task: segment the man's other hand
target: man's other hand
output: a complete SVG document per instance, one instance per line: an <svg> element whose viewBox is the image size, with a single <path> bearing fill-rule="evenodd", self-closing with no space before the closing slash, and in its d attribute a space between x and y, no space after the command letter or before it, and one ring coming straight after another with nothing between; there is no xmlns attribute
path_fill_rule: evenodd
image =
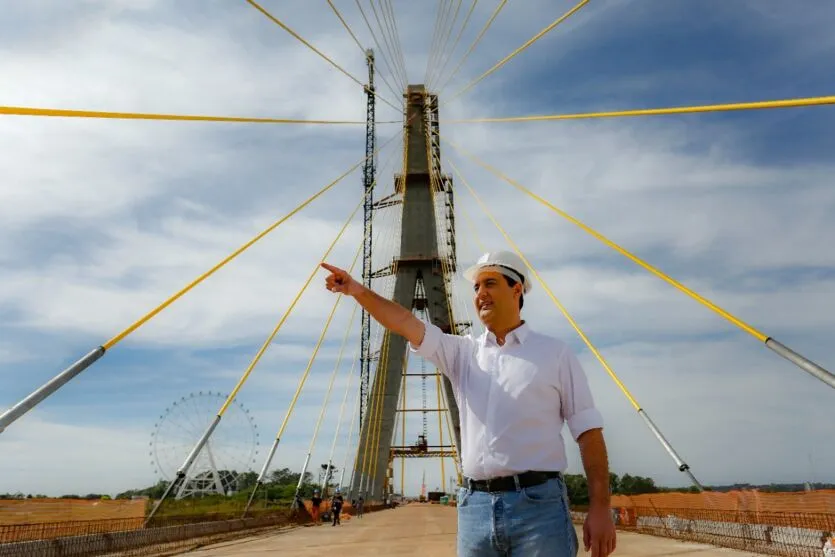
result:
<svg viewBox="0 0 835 557"><path fill-rule="evenodd" d="M591 557L606 557L614 552L616 547L616 532L610 509L605 506L600 505L590 507L584 525L583 529L585 552L591 551Z"/></svg>

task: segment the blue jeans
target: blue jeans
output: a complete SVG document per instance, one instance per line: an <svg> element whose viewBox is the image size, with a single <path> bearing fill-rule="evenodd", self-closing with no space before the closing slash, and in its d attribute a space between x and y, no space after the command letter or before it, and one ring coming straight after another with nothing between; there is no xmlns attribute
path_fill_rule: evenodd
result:
<svg viewBox="0 0 835 557"><path fill-rule="evenodd" d="M492 493L471 490L466 486L459 489L458 498L458 521L457 556L465 557L576 557L578 550L578 541L568 508L567 492L562 478L553 478L542 484L515 491Z"/></svg>

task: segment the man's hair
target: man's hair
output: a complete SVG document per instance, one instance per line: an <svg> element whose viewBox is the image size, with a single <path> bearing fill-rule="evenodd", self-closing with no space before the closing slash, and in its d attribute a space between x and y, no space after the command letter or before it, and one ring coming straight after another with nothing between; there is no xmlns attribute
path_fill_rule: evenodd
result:
<svg viewBox="0 0 835 557"><path fill-rule="evenodd" d="M508 276L503 274L504 277L506 281L511 288L517 284L517 281L512 278ZM523 288L523 292L520 296L519 303L519 309L521 310L524 304L524 290Z"/></svg>

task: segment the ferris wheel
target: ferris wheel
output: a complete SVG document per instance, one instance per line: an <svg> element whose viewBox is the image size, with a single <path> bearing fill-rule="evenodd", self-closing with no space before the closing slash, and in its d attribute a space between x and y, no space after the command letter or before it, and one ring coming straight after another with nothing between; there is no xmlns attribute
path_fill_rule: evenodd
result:
<svg viewBox="0 0 835 557"><path fill-rule="evenodd" d="M177 499L216 493L226 495L237 492L240 474L252 471L259 449L259 434L255 423L248 409L235 399L224 414L222 419L194 461L176 494ZM228 396L221 393L200 391L191 393L170 404L159 417L151 435L150 448L150 462L159 479L170 482L176 478L178 470L213 420Z"/></svg>

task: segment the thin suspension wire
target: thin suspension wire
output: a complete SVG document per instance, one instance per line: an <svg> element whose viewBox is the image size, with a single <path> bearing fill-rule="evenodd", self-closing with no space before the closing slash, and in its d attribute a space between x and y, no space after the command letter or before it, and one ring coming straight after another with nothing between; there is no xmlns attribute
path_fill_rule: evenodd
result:
<svg viewBox="0 0 835 557"><path fill-rule="evenodd" d="M366 85L344 69L330 58L324 54L264 8L253 0L244 0L260 12L274 23L283 29L316 53L334 67L365 89ZM379 99L396 110L401 111L399 108L374 91L374 93Z"/></svg>
<svg viewBox="0 0 835 557"><path fill-rule="evenodd" d="M394 43L394 39L389 30L388 26L382 23L386 21L384 12L383 17L383 21L381 21L380 17L374 4L373 0L368 0L376 21L380 30L384 42L389 50L388 51L391 59L398 74L399 79L404 83L408 82L406 76L399 59L397 47Z"/></svg>
<svg viewBox="0 0 835 557"><path fill-rule="evenodd" d="M454 5L455 0L449 0L442 15L438 33L438 37L437 42L433 51L433 55L429 62L429 69L426 84L431 83L433 75L437 69L438 61L439 58L442 54L444 48L443 45L445 41L444 36L447 35L447 24ZM461 0L458 0L460 6Z"/></svg>
<svg viewBox="0 0 835 557"><path fill-rule="evenodd" d="M363 432L360 429L358 441L357 454L353 464L352 475L350 482L351 487L355 486L354 477L357 471L363 472L358 468L360 464L359 443ZM383 333L384 329L378 322L377 324L373 341L371 346L377 346L378 342L382 343L381 337ZM379 241L381 236L386 228L385 226L376 226L377 231L374 245L378 246L378 250L380 245ZM386 234L385 238L383 241L383 247L386 248L394 242L394 234ZM348 439L349 445L347 450L350 451L350 443L353 433L353 420L355 419L355 415L351 417L352 422L351 431ZM361 396L361 390L358 392L359 404L363 404L364 401ZM346 451L345 462L347 464L348 455ZM394 215L394 219L396 222L396 215L390 212L389 214ZM388 221L392 219L392 217L385 217ZM370 397L371 391L366 395ZM361 476L360 483L364 480ZM393 293L393 285L390 286ZM378 176L384 174L382 171ZM385 248L382 253L386 253Z"/></svg>
<svg viewBox="0 0 835 557"><path fill-rule="evenodd" d="M542 37L567 19L587 4L591 0L581 0L580 2L537 34L497 63L483 74L446 101L450 102L464 93L488 76L500 68L514 57L526 49Z"/></svg>
<svg viewBox="0 0 835 557"><path fill-rule="evenodd" d="M649 418L645 411L611 368L606 360L582 330L574 319L552 291L517 245L498 222L468 182L461 174L455 165L450 161L451 167L484 212L516 253L556 306L604 368L607 373L645 422L667 451L678 467L680 471L685 472L699 490L703 489L701 484L690 471L689 467L681 458Z"/></svg>
<svg viewBox="0 0 835 557"><path fill-rule="evenodd" d="M438 89L440 94L460 70L466 60L478 44L483 36L486 32L507 2L509 0L502 0L495 9L488 21L481 30L476 38L464 55L448 78L439 85Z"/></svg>
<svg viewBox="0 0 835 557"><path fill-rule="evenodd" d="M383 40L389 60L392 62L392 69L396 77L401 83L404 82L402 73L401 73L395 49L391 43L387 30L380 20L379 15L373 2L373 0L369 0L369 4L372 10L374 17Z"/></svg>
<svg viewBox="0 0 835 557"><path fill-rule="evenodd" d="M242 117L198 115L187 115L152 113L122 112L48 108L36 107L0 106L0 115L15 116L108 119L141 120L203 122L226 123L252 123L285 124L328 125L364 125L366 121L334 120L315 120L276 118ZM399 123L399 121L384 121L376 123Z"/></svg>
<svg viewBox="0 0 835 557"><path fill-rule="evenodd" d="M361 200L346 221L328 248L322 259L317 264L306 281L266 340L262 345L236 385L223 404L214 419L208 426L201 437L194 446L177 472L176 478L170 482L162 496L155 504L146 520L146 525L150 522L174 488L180 481L185 479L196 457L207 443L226 411L241 389L283 325L310 284L317 272L321 261L325 259L335 246L362 205ZM244 511L244 517L249 509L260 485L263 481L266 470L278 444L277 439L270 452L264 467L256 482L251 495ZM300 389L298 389L293 404L294 404ZM363 197L368 196L370 190ZM281 430L286 423L287 416Z"/></svg>
<svg viewBox="0 0 835 557"><path fill-rule="evenodd" d="M407 378L405 375L405 368L402 373L401 384L401 398L400 409L404 411L407 407ZM405 448L407 443L406 439L406 412L400 412L399 414L401 429L401 446ZM405 455L401 455L401 494L405 494L405 469L406 457Z"/></svg>
<svg viewBox="0 0 835 557"><path fill-rule="evenodd" d="M387 6L390 19L392 25L400 60L400 64L402 68L405 78L408 85L408 71L402 47L402 42L396 15L394 11L393 5L391 0L387 0L384 2L381 1L381 5Z"/></svg>
<svg viewBox="0 0 835 557"><path fill-rule="evenodd" d="M473 0L470 8L458 33L449 52L449 54L445 59L433 81L433 85L436 79L440 81L447 66L452 59L455 51L462 37L464 30L466 29L472 15L477 5L478 0Z"/></svg>
<svg viewBox="0 0 835 557"><path fill-rule="evenodd" d="M657 115L684 114L778 108L790 108L829 105L835 104L835 96L821 96L816 97L762 101L705 105L648 109L636 109L616 111L608 111L584 113L485 118L450 120L446 123L484 123L565 120L643 116Z"/></svg>
<svg viewBox="0 0 835 557"><path fill-rule="evenodd" d="M831 387L835 388L835 374L824 368L818 364L795 352L772 337L760 331L697 293L607 238L606 237L507 176L468 152L447 138L442 138L448 143L477 163L516 188L539 202L617 252L711 310L764 344L770 349L808 373L822 381Z"/></svg>
<svg viewBox="0 0 835 557"><path fill-rule="evenodd" d="M438 414L439 440L440 450L443 451L444 440L443 429L443 417L445 413L443 410L441 389L441 375L436 371L435 377L436 383L437 402ZM445 458L442 455L440 459L441 477L441 487L443 492L446 492ZM450 445L454 446L454 442L450 438Z"/></svg>
<svg viewBox="0 0 835 557"><path fill-rule="evenodd" d="M403 92L405 89L405 84L399 81L399 77L397 73L394 69L394 64L389 61L386 51L380 44L368 18L361 5L359 0L355 0L356 5L371 35L373 41L381 55L384 63L401 92L397 97L402 99ZM398 110L402 111L403 105L401 101L401 106ZM383 78L382 73L380 78Z"/></svg>
<svg viewBox="0 0 835 557"><path fill-rule="evenodd" d="M260 473L252 492L244 514L248 511L258 489L263 482L281 439L292 415L300 395L306 383L313 365L338 307L343 297L344 296L340 293L334 303L321 332L289 405L286 413L270 450L267 455ZM362 242L348 271L351 272L359 259L359 255L362 250ZM362 201L357 207L352 214L352 219L362 204Z"/></svg>
<svg viewBox="0 0 835 557"><path fill-rule="evenodd" d="M309 446L305 464L302 470L296 494L298 494L310 458L313 452L320 429L325 417L333 388L343 358L344 350L351 333L357 310L358 304L354 304L351 314L333 371L331 375L314 429ZM324 481L326 484L330 469L330 460L329 458ZM349 372L350 374L353 370L353 364Z"/></svg>
<svg viewBox="0 0 835 557"><path fill-rule="evenodd" d="M366 441L363 453L363 475L365 479L365 486L362 492L367 492L370 484L372 497L376 486L376 479L379 451L379 438L381 429L384 394L383 390L387 377L389 352L391 337L390 331L386 328L378 362L384 365L381 373L379 363L375 377L375 384L369 395L371 401L372 411L366 432ZM392 274L395 278L397 270L395 262Z"/></svg>
<svg viewBox="0 0 835 557"><path fill-rule="evenodd" d="M381 386L384 382L385 370L385 366L381 371L379 362L378 365L369 394L369 418L366 422L365 440L362 444L362 434L360 434L362 447L362 470L361 474L362 484L359 490L363 493L367 493L369 481L372 466L371 461L373 457L370 453L375 429L378 412L378 400L380 397L379 393ZM383 339L381 344L379 361L384 363L387 351L391 333L386 329L383 334Z"/></svg>
<svg viewBox="0 0 835 557"><path fill-rule="evenodd" d="M359 471L360 477L356 485L352 478L351 486L358 485L359 492L364 492L367 476L367 464L370 438L370 425L373 421L375 408L372 396L381 376L376 372L371 387L367 395L369 416L366 422L366 443L362 446L363 432L361 428L359 432L357 454L354 464L353 474ZM374 347L379 340L379 351L382 355L388 339L388 331L378 323L375 334ZM387 234L383 243L383 253L388 253L387 248L395 242L395 234ZM379 237L386 228L377 226L377 236L375 243L380 250ZM394 284L388 281L390 284L385 288L393 293ZM399 213L390 213L395 221L396 226ZM389 277L384 277L385 282ZM361 400L361 404L367 401Z"/></svg>
<svg viewBox="0 0 835 557"><path fill-rule="evenodd" d="M452 51L447 51L447 46L456 22L463 2L463 0L457 0L454 13L448 27L444 33L445 36L441 43L433 71L428 83L430 87L435 81L438 76L442 62L452 54Z"/></svg>
<svg viewBox="0 0 835 557"><path fill-rule="evenodd" d="M442 17L441 15L445 5L445 0L438 0L438 6L436 12L436 18L433 27L433 31L429 51L427 57L427 64L424 76L424 83L428 83L429 73L432 61L434 57L440 24Z"/></svg>
<svg viewBox="0 0 835 557"><path fill-rule="evenodd" d="M346 442L346 449L342 467L342 477L344 480L344 473L347 468L349 457L353 452L354 458L351 467L351 476L349 480L349 485L352 497L353 495L354 476L357 468L357 457L358 451L353 449L353 438L354 426L358 421L356 418L358 411L362 404L361 387L358 383L356 390L355 400L350 421L350 425ZM341 480L342 487L345 487Z"/></svg>
<svg viewBox="0 0 835 557"><path fill-rule="evenodd" d="M81 373L105 354L111 348L138 329L181 297L238 256L258 241L331 188L361 165L369 156L373 156L403 134L399 133L393 136L371 154L363 158L336 179L313 195L289 213L265 229L220 262L194 280L106 342L93 350L9 409L0 415L0 434L11 424Z"/></svg>

